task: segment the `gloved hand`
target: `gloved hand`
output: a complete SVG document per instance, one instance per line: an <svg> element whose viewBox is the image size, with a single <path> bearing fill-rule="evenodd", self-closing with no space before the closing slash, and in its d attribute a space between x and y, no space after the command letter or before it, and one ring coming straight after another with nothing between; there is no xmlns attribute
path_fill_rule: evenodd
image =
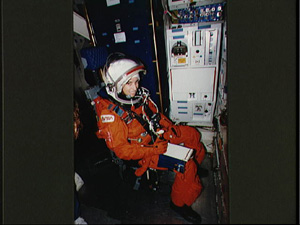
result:
<svg viewBox="0 0 300 225"><path fill-rule="evenodd" d="M156 154L162 154L166 152L167 150L168 145L168 141L159 139L160 138L157 138L153 145L153 153Z"/></svg>
<svg viewBox="0 0 300 225"><path fill-rule="evenodd" d="M146 170L147 170L150 163L151 157L150 157L143 159L139 161L139 165L141 166L140 168L136 169L135 173L136 177L137 175L138 177L143 175Z"/></svg>
<svg viewBox="0 0 300 225"><path fill-rule="evenodd" d="M168 141L157 138L153 145L145 146L143 146L144 148L145 153L144 158L146 157L150 157L154 155L157 155L165 153L167 151Z"/></svg>
<svg viewBox="0 0 300 225"><path fill-rule="evenodd" d="M163 135L164 139L169 140L173 138L179 137L181 136L181 132L179 127L175 125L171 126Z"/></svg>

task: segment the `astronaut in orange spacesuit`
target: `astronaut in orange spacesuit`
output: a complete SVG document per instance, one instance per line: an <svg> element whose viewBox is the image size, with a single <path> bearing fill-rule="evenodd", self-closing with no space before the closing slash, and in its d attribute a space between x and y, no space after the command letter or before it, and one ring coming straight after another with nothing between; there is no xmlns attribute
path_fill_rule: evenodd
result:
<svg viewBox="0 0 300 225"><path fill-rule="evenodd" d="M101 71L105 86L99 91L98 96L94 101L97 115L97 124L99 129L96 134L100 138L105 139L107 147L115 153L118 158L125 160L138 160L140 166L135 172L136 176L141 176L148 168L166 170L167 168L158 167L159 155L165 153L169 142L175 144L181 144L194 150L193 158L186 163L184 173L174 170L176 174L171 193L171 208L181 215L187 220L194 223L201 223L201 216L192 209L191 206L195 200L199 197L202 187L197 171L197 164L200 165L205 156L205 149L203 145L200 141L201 135L195 128L188 126L176 125L160 112L155 104L149 96L149 90L139 86L139 82L142 76L146 74L145 66L138 60L120 53L113 53L108 58L106 64Z"/></svg>

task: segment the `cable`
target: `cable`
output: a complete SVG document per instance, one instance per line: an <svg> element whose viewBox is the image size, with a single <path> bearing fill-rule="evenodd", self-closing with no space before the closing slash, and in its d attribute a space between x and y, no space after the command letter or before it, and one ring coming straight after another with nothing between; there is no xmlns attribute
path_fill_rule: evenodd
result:
<svg viewBox="0 0 300 225"><path fill-rule="evenodd" d="M158 81L159 94L160 100L161 112L163 112L162 94L161 87L160 75L159 70L159 66L157 52L157 47L156 40L155 29L154 25L155 25L153 10L153 0L150 0L151 10L151 16L152 24L153 36L154 46L156 62L157 77Z"/></svg>

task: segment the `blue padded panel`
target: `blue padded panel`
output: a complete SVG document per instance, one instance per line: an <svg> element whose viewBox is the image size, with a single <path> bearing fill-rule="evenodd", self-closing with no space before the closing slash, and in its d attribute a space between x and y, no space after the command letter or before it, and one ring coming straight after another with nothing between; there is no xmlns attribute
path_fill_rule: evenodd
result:
<svg viewBox="0 0 300 225"><path fill-rule="evenodd" d="M147 73L141 81L141 85L149 90L152 98L157 105L158 103L158 97L156 93L157 89L157 78L155 66L153 62L154 52L152 47L153 43L152 36L152 27L149 26L150 12L149 2L142 0L120 0L120 4L107 7L106 1L94 0L86 0L86 5L88 10L91 23L92 23L98 45L99 44L107 47L108 53L116 52L120 52L139 58L146 65ZM125 32L126 38L126 42L115 43L114 34L117 33L116 24L120 24L121 32Z"/></svg>
<svg viewBox="0 0 300 225"><path fill-rule="evenodd" d="M107 48L105 47L91 47L87 48L83 48L80 53L81 53L81 57L85 59L87 64L85 67L87 69L95 70L101 67L105 64L107 56L108 56ZM85 63L84 64L85 66Z"/></svg>

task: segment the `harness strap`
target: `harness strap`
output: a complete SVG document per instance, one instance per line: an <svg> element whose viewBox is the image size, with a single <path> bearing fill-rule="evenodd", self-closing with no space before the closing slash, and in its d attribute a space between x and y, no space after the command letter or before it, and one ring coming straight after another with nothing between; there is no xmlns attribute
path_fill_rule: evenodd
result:
<svg viewBox="0 0 300 225"><path fill-rule="evenodd" d="M140 123L152 138L151 142L148 144L150 144L154 143L157 137L149 128L148 123L140 116L136 113L130 110L129 109L129 113L121 108L117 105L111 104L109 104L108 109L113 111L117 113L117 115L119 115L121 119L125 121L127 123L133 119L134 118Z"/></svg>
<svg viewBox="0 0 300 225"><path fill-rule="evenodd" d="M150 143L147 144L153 144L155 141L157 137L149 128L149 126L147 122L140 116L134 112L131 113L135 116L133 118L137 119L137 121L141 124L151 137L151 139Z"/></svg>
<svg viewBox="0 0 300 225"><path fill-rule="evenodd" d="M129 113L124 110L117 105L111 104L108 106L108 109L113 111L117 113L117 115L119 115L121 119L125 121L127 124L132 118Z"/></svg>
<svg viewBox="0 0 300 225"><path fill-rule="evenodd" d="M125 112L125 111L120 108L120 107L116 105L110 104L108 107L109 110L112 110L115 111L121 118Z"/></svg>

